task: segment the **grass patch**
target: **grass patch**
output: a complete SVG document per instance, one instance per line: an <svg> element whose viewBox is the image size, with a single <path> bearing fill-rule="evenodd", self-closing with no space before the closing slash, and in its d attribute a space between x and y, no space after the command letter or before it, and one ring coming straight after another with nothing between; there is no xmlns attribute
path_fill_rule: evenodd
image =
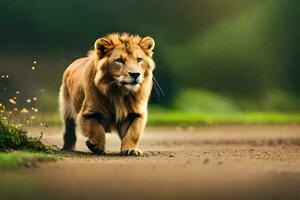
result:
<svg viewBox="0 0 300 200"><path fill-rule="evenodd" d="M300 113L292 114L279 113L271 112L255 112L233 113L221 113L223 114L215 113L188 113L173 111L166 111L162 112L150 112L149 115L148 125L176 125L185 124L189 125L206 124L271 124L300 123Z"/></svg>
<svg viewBox="0 0 300 200"><path fill-rule="evenodd" d="M57 158L62 157L58 154L51 154L43 152L37 152L19 151L15 151L17 152L12 152L8 153L4 152L0 152L0 169L9 169L16 168L16 167L24 165L28 167L33 166L34 166L36 162L45 161L54 160Z"/></svg>
<svg viewBox="0 0 300 200"><path fill-rule="evenodd" d="M158 126L163 125L182 125L221 124L287 124L300 123L300 113L292 113L270 112L245 112L223 113L218 113L188 112L176 111L160 109L150 109L148 117L148 125ZM44 121L50 125L62 125L58 114L54 113L55 114L48 114L43 116Z"/></svg>

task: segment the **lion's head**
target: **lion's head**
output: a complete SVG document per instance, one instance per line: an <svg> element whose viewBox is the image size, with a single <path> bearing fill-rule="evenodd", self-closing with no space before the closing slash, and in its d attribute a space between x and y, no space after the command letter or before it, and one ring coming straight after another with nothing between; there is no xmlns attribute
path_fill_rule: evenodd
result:
<svg viewBox="0 0 300 200"><path fill-rule="evenodd" d="M93 53L96 59L96 67L95 84L103 89L116 88L132 92L137 92L145 82L152 81L152 72L154 68L154 61L152 60L153 50L155 43L151 37L142 37L135 35L130 35L126 33L120 34L114 33L98 39L95 43Z"/></svg>

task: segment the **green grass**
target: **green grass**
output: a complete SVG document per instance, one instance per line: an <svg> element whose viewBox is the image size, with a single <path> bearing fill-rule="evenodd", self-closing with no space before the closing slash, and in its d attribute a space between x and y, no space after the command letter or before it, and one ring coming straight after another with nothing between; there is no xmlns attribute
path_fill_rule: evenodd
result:
<svg viewBox="0 0 300 200"><path fill-rule="evenodd" d="M35 152L21 151L18 151L14 152L7 152L9 153L4 152L0 152L0 169L12 169L24 164L24 163L28 162L32 163L36 161L43 161L50 160L54 160L60 157L60 155L58 154L52 154L41 152Z"/></svg>
<svg viewBox="0 0 300 200"><path fill-rule="evenodd" d="M213 124L283 124L300 123L300 113L292 113L270 112L245 112L223 113L215 113L191 112L187 112L164 110L153 110L152 112L150 108L148 119L148 125L152 125L155 126L160 125L190 125ZM48 114L43 116L44 121L50 125L62 125L58 114Z"/></svg>
<svg viewBox="0 0 300 200"><path fill-rule="evenodd" d="M187 113L172 111L167 111L163 112L157 112L149 113L149 118L148 123L151 125L176 125L185 124L189 125L206 124L274 124L295 123L300 123L300 113L294 114L290 114L270 112L255 112L233 113L226 113L222 114L214 113Z"/></svg>

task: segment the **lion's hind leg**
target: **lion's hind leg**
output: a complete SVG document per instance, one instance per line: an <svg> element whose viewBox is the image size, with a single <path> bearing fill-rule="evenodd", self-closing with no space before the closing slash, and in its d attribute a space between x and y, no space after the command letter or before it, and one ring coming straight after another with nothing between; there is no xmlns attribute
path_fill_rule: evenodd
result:
<svg viewBox="0 0 300 200"><path fill-rule="evenodd" d="M75 124L75 120L72 118L66 118L65 121L65 125L64 140L64 144L63 149L66 150L73 150L75 148L76 140Z"/></svg>
<svg viewBox="0 0 300 200"><path fill-rule="evenodd" d="M72 107L70 99L66 88L62 85L60 90L59 99L60 111L62 120L64 124L64 142L63 149L66 150L72 150L75 148L76 138L76 133L75 129L76 126L74 117L72 115Z"/></svg>

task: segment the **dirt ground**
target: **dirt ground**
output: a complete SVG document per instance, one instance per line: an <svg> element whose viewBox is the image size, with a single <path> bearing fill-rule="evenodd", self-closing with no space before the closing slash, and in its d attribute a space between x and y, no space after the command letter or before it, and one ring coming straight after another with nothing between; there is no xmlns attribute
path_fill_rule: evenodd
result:
<svg viewBox="0 0 300 200"><path fill-rule="evenodd" d="M68 157L54 162L40 163L38 167L32 168L22 168L14 170L0 172L0 199L53 199L57 200L64 199L164 199L256 199L300 199L300 125L241 125L235 126L229 125L227 126L178 127L168 127L160 128L148 127L141 141L140 147L146 155L142 157L120 157L118 153L120 141L116 134L107 134L107 147L108 155L104 156L91 155L85 145L85 138L79 135L75 152L71 153ZM44 131L44 142L62 147L62 138L60 128L52 127ZM40 130L34 128L33 133L38 134Z"/></svg>

